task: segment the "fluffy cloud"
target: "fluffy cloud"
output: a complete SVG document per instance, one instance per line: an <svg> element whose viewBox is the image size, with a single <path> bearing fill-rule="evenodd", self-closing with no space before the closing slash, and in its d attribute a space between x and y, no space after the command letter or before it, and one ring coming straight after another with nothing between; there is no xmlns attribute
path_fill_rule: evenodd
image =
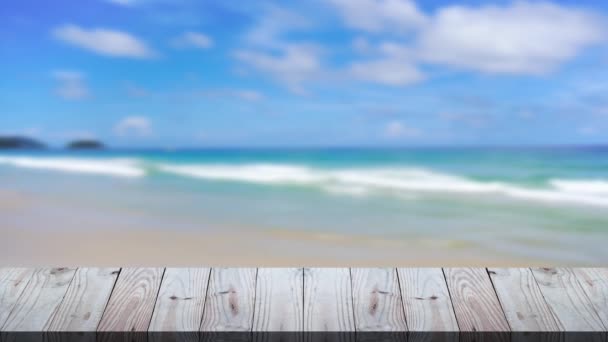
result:
<svg viewBox="0 0 608 342"><path fill-rule="evenodd" d="M220 89L218 90L208 90L200 92L202 96L213 99L228 98L237 98L243 100L254 102L264 100L264 95L258 91L246 89Z"/></svg>
<svg viewBox="0 0 608 342"><path fill-rule="evenodd" d="M374 61L353 63L350 68L351 75L357 79L386 85L397 86L412 84L420 81L424 79L424 75L413 65L408 64L400 60L394 59L383 59Z"/></svg>
<svg viewBox="0 0 608 342"><path fill-rule="evenodd" d="M349 72L351 76L357 79L391 86L399 86L412 84L420 81L425 78L424 74L418 69L412 61L411 53L408 49L393 43L383 43L379 48L381 56L374 60L354 63L350 66Z"/></svg>
<svg viewBox="0 0 608 342"><path fill-rule="evenodd" d="M307 18L295 12L274 6L267 6L261 10L262 15L253 28L246 33L245 38L246 43L252 46L277 49L282 49L286 43L283 38L284 35L294 31L303 31L309 29L313 26Z"/></svg>
<svg viewBox="0 0 608 342"><path fill-rule="evenodd" d="M376 33L384 31L390 32L396 30L405 31L422 26L427 20L426 16L419 10L414 2L409 0L329 0L330 3L336 7L348 26L353 28Z"/></svg>
<svg viewBox="0 0 608 342"><path fill-rule="evenodd" d="M321 48L316 44L309 42L297 42L287 41L283 36L293 31L298 31L310 28L310 24L307 19L296 13L276 7L266 7L260 20L244 37L246 47L234 53L235 58L257 71L268 75L275 80L285 85L292 92L298 94L305 94L304 83L320 74L322 70L321 61Z"/></svg>
<svg viewBox="0 0 608 342"><path fill-rule="evenodd" d="M137 98L145 97L151 94L150 93L150 92L144 88L135 84L128 82L127 81L124 85L126 92L130 97Z"/></svg>
<svg viewBox="0 0 608 342"><path fill-rule="evenodd" d="M474 8L454 6L441 9L428 25L421 31L418 46L421 59L428 62L489 73L542 74L550 71L578 54L581 49L602 40L604 28L599 18L587 11L563 7L548 3L517 2L512 5L503 7L489 6Z"/></svg>
<svg viewBox="0 0 608 342"><path fill-rule="evenodd" d="M120 136L125 136L132 135L140 137L146 136L150 135L152 131L152 127L151 123L148 118L141 116L130 116L122 119L115 125L114 130L115 133Z"/></svg>
<svg viewBox="0 0 608 342"><path fill-rule="evenodd" d="M124 6L133 6L136 1L134 0L108 0L106 1L117 5Z"/></svg>
<svg viewBox="0 0 608 342"><path fill-rule="evenodd" d="M114 57L143 58L152 58L155 54L144 42L133 36L125 32L99 28L92 29L88 30L75 25L64 25L53 30L52 34L55 38L70 44L102 55Z"/></svg>
<svg viewBox="0 0 608 342"><path fill-rule="evenodd" d="M275 79L286 85L292 92L299 94L305 93L302 83L320 73L321 67L318 50L314 46L298 45L294 44L283 47L285 48L277 54L259 51L244 50L236 53L236 58L260 71L268 74Z"/></svg>
<svg viewBox="0 0 608 342"><path fill-rule="evenodd" d="M461 124L472 127L476 128L480 128L486 126L490 122L491 118L488 114L467 113L449 112L440 112L438 118L441 120L453 124Z"/></svg>
<svg viewBox="0 0 608 342"><path fill-rule="evenodd" d="M52 73L53 78L57 79L58 85L55 90L56 94L61 97L68 100L78 100L86 98L90 95L88 88L85 83L83 74L79 72L74 71L62 70L57 70Z"/></svg>
<svg viewBox="0 0 608 342"><path fill-rule="evenodd" d="M265 97L261 93L256 91L250 90L237 90L233 92L236 96L244 100L251 101L259 101L263 99Z"/></svg>
<svg viewBox="0 0 608 342"><path fill-rule="evenodd" d="M384 135L389 138L412 138L417 137L421 135L421 131L418 129L407 125L400 121L391 121L385 125L384 130Z"/></svg>
<svg viewBox="0 0 608 342"><path fill-rule="evenodd" d="M478 7L452 6L440 8L432 15L426 15L420 12L411 0L363 0L359 1L327 0L337 8L348 26L373 33L398 34L406 28L410 30L392 47L393 52L387 51L386 44L374 43L363 36L358 37L352 45L355 50L366 55L367 61L357 61L351 64L350 71L353 77L360 80L394 86L406 85L422 80L423 76L417 66L424 64L443 66L492 74L512 74L535 75L550 73L564 63L574 58L585 48L602 41L606 34L606 27L599 16L586 10L543 2L532 2L520 1L504 6L491 5ZM408 53L394 52L407 49ZM370 54L376 58L370 61Z"/></svg>
<svg viewBox="0 0 608 342"><path fill-rule="evenodd" d="M202 33L196 32L186 32L181 35L173 40L173 46L180 48L194 48L205 49L209 48L213 46L213 40L208 36Z"/></svg>

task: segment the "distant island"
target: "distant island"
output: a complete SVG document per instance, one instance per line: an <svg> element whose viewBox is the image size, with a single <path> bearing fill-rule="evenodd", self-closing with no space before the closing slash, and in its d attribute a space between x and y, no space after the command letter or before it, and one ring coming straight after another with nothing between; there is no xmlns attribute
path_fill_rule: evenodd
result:
<svg viewBox="0 0 608 342"><path fill-rule="evenodd" d="M69 143L66 147L68 149L73 149L71 150L80 149L101 149L105 148L105 145L99 141L90 139L85 139L87 140L76 140Z"/></svg>
<svg viewBox="0 0 608 342"><path fill-rule="evenodd" d="M25 137L17 136L0 136L0 149L42 149L46 148L46 145L34 139Z"/></svg>
<svg viewBox="0 0 608 342"><path fill-rule="evenodd" d="M46 149L47 145L35 139L22 136L0 136L0 150L19 149ZM66 149L73 150L94 150L105 149L106 147L102 142L92 139L80 139L69 142L65 147Z"/></svg>

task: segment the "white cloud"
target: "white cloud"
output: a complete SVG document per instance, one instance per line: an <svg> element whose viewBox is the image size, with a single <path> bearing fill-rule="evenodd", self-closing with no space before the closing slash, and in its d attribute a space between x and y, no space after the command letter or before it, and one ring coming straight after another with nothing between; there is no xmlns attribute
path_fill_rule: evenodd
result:
<svg viewBox="0 0 608 342"><path fill-rule="evenodd" d="M181 35L173 40L173 46L180 48L194 48L205 49L209 48L213 46L213 40L208 36L202 33L196 32L186 32Z"/></svg>
<svg viewBox="0 0 608 342"><path fill-rule="evenodd" d="M246 89L220 89L218 90L206 90L199 93L203 96L214 99L221 98L237 98L243 100L254 102L264 100L264 95L258 91Z"/></svg>
<svg viewBox="0 0 608 342"><path fill-rule="evenodd" d="M397 86L413 83L423 78L419 69L421 64L435 65L493 74L512 74L535 75L550 73L564 63L576 57L585 48L602 41L607 35L607 26L599 15L583 9L542 2L518 1L506 6L489 5L476 7L468 6L450 6L438 8L435 13L426 15L419 10L412 0L325 0L335 6L343 17L346 25L370 33L390 34L393 39L399 38L391 47L373 40L377 35L358 36L352 43L354 50L366 54L368 61L356 61L350 65L350 75L359 80ZM409 51L404 54L398 50Z"/></svg>
<svg viewBox="0 0 608 342"><path fill-rule="evenodd" d="M407 31L419 27L425 23L427 19L425 15L418 9L414 1L406 0L329 0L330 3L336 7L348 26L353 28L371 32L384 32Z"/></svg>
<svg viewBox="0 0 608 342"><path fill-rule="evenodd" d="M598 134L599 133L599 129L597 127L593 126L583 126L578 129L578 133L585 136L593 136Z"/></svg>
<svg viewBox="0 0 608 342"><path fill-rule="evenodd" d="M318 48L312 46L292 44L284 47L284 49L278 53L272 53L250 50L239 51L235 54L236 58L243 62L260 71L268 74L273 78L284 84L293 92L299 94L305 93L303 83L307 80L318 75L321 70L321 65Z"/></svg>
<svg viewBox="0 0 608 342"><path fill-rule="evenodd" d="M127 82L123 85L125 85L125 89L127 93L130 97L138 98L143 97L150 95L150 93L144 88L130 82Z"/></svg>
<svg viewBox="0 0 608 342"><path fill-rule="evenodd" d="M117 5L124 6L132 6L135 4L136 0L106 0L106 1Z"/></svg>
<svg viewBox="0 0 608 342"><path fill-rule="evenodd" d="M462 124L472 127L480 128L486 126L489 122L491 118L485 114L478 114L451 112L441 112L438 116L439 119L449 123Z"/></svg>
<svg viewBox="0 0 608 342"><path fill-rule="evenodd" d="M262 94L256 91L250 90L237 90L234 92L236 96L244 100L251 101L259 101L263 99L264 97Z"/></svg>
<svg viewBox="0 0 608 342"><path fill-rule="evenodd" d="M412 60L410 51L402 46L392 43L383 43L379 48L381 56L374 60L359 62L355 62L350 65L349 72L351 76L357 79L370 82L393 86L399 86L412 84L423 80L425 76L415 65Z"/></svg>
<svg viewBox="0 0 608 342"><path fill-rule="evenodd" d="M275 6L266 6L262 12L260 19L252 29L246 33L245 38L246 43L253 46L276 49L282 49L286 43L282 37L288 33L297 30L301 31L312 28L312 24L303 16L297 13Z"/></svg>
<svg viewBox="0 0 608 342"><path fill-rule="evenodd" d="M362 37L356 37L352 42L352 46L354 50L360 53L367 53L370 51L371 47L369 42L366 38Z"/></svg>
<svg viewBox="0 0 608 342"><path fill-rule="evenodd" d="M421 31L418 45L420 57L422 61L489 73L540 74L550 72L562 63L576 56L583 48L600 41L604 35L604 26L598 16L583 10L563 7L545 2L516 2L509 6L487 6L476 8L460 6L452 6L441 9L428 25Z"/></svg>
<svg viewBox="0 0 608 342"><path fill-rule="evenodd" d="M64 25L53 30L52 34L56 38L65 42L102 55L116 57L141 58L150 58L156 54L142 41L128 33L119 31L101 28L97 28L88 30L75 25Z"/></svg>
<svg viewBox="0 0 608 342"><path fill-rule="evenodd" d="M350 72L352 76L359 80L393 86L401 86L416 83L424 79L425 77L414 65L408 64L403 61L396 59L384 59L366 62L359 62L353 63L350 67Z"/></svg>
<svg viewBox="0 0 608 342"><path fill-rule="evenodd" d="M385 125L384 130L384 135L389 138L413 138L421 136L421 131L418 129L407 125L400 121L391 121Z"/></svg>
<svg viewBox="0 0 608 342"><path fill-rule="evenodd" d="M139 137L148 136L152 133L152 127L151 123L149 119L143 116L130 116L122 119L114 126L114 131L117 135L122 136L134 135Z"/></svg>
<svg viewBox="0 0 608 342"><path fill-rule="evenodd" d="M320 75L322 70L320 54L322 49L316 44L304 41L288 41L283 37L288 33L300 30L309 29L311 25L308 20L296 13L273 6L268 6L262 11L261 20L244 36L245 47L234 54L235 58L257 71L268 75L275 80L285 85L292 92L298 94L306 93L304 86L305 82Z"/></svg>
<svg viewBox="0 0 608 342"><path fill-rule="evenodd" d="M90 95L88 88L85 83L83 74L79 72L75 71L61 70L57 70L52 73L53 78L55 78L59 84L58 85L55 90L56 94L61 97L68 100L78 100L86 98Z"/></svg>

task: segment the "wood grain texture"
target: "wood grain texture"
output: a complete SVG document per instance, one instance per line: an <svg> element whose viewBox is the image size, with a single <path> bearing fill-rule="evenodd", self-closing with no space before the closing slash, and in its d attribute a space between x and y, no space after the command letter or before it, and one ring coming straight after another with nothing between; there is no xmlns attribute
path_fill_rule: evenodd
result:
<svg viewBox="0 0 608 342"><path fill-rule="evenodd" d="M74 277L62 301L54 315L47 325L45 330L52 331L96 331L111 294L120 269L118 268L79 268L76 272Z"/></svg>
<svg viewBox="0 0 608 342"><path fill-rule="evenodd" d="M0 329L3 326L22 292L30 280L34 272L34 269L26 268L0 268Z"/></svg>
<svg viewBox="0 0 608 342"><path fill-rule="evenodd" d="M405 318L397 273L396 268L352 268L351 271L355 327L356 331L407 331L407 326Z"/></svg>
<svg viewBox="0 0 608 342"><path fill-rule="evenodd" d="M480 268L445 268L444 273L452 301L457 321L461 331L510 331L510 329L486 269Z"/></svg>
<svg viewBox="0 0 608 342"><path fill-rule="evenodd" d="M254 317L253 331L301 331L303 324L303 268L260 268L257 275L255 308Z"/></svg>
<svg viewBox="0 0 608 342"><path fill-rule="evenodd" d="M605 328L608 328L608 269L604 268L574 268L572 270L588 297Z"/></svg>
<svg viewBox="0 0 608 342"><path fill-rule="evenodd" d="M533 268L532 271L542 293L547 303L552 310L556 319L562 328L568 331L600 331L605 329L591 302L572 271L572 270L564 268Z"/></svg>
<svg viewBox="0 0 608 342"><path fill-rule="evenodd" d="M256 278L257 269L253 268L213 268L211 273L201 328L201 331L211 332L218 331L251 331L253 324Z"/></svg>
<svg viewBox="0 0 608 342"><path fill-rule="evenodd" d="M149 331L168 331L191 332L198 331L202 320L210 273L210 268L166 268L157 300L153 316L150 324Z"/></svg>
<svg viewBox="0 0 608 342"><path fill-rule="evenodd" d="M59 306L77 269L71 268L46 268L44 269L37 269L33 274L31 279L23 290L12 311L9 315L2 329L5 331L42 331L48 323Z"/></svg>
<svg viewBox="0 0 608 342"><path fill-rule="evenodd" d="M404 304L405 316L409 330L422 332L429 331L441 331L450 332L459 331L458 325L443 272L441 268L399 268L397 271L399 276L401 292Z"/></svg>
<svg viewBox="0 0 608 342"><path fill-rule="evenodd" d="M124 268L121 271L101 321L97 330L103 332L122 331L143 332L147 331L154 309L164 270L163 268Z"/></svg>
<svg viewBox="0 0 608 342"><path fill-rule="evenodd" d="M350 271L348 268L304 268L304 331L355 331L354 320Z"/></svg>
<svg viewBox="0 0 608 342"><path fill-rule="evenodd" d="M488 272L492 281L506 317L512 331L560 331L562 330L555 319L551 310L546 302L530 269L526 268L489 268Z"/></svg>

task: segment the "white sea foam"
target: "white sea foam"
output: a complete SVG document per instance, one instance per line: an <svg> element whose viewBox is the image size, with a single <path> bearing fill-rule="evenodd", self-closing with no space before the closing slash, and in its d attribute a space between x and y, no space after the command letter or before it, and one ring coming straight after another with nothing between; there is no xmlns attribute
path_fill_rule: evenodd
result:
<svg viewBox="0 0 608 342"><path fill-rule="evenodd" d="M212 180L236 181L253 183L270 184L313 184L323 181L323 173L315 172L314 170L303 167L287 165L262 164L236 165L172 165L162 164L158 166L159 170L180 175Z"/></svg>
<svg viewBox="0 0 608 342"><path fill-rule="evenodd" d="M2 164L25 168L50 170L63 172L104 175L122 177L131 177L131 178L144 176L145 172L142 168L138 167L136 161L129 159L91 159L81 158L29 157L16 157L0 157L0 164Z"/></svg>
<svg viewBox="0 0 608 342"><path fill-rule="evenodd" d="M189 165L146 162L146 169L187 177L212 181L236 182L277 186L285 185L313 187L334 194L360 197L372 194L394 195L399 198L413 198L424 193L445 194L474 194L496 196L541 202L573 203L583 205L608 206L608 180L586 180L552 179L543 187L534 187L505 182L489 181L480 181L464 177L418 168L397 167L393 168L315 168L302 165L284 164L265 164L257 163L236 165L232 164L197 164ZM1 156L0 163L17 167L51 170L64 172L105 175L121 177L141 177L147 175L142 163L134 159L104 159L60 157Z"/></svg>
<svg viewBox="0 0 608 342"><path fill-rule="evenodd" d="M513 198L545 202L564 202L600 206L608 206L607 182L600 181L594 182L556 180L549 182L545 188L536 188L502 182L479 181L453 175L415 168L322 169L296 165L266 164L222 165L186 165L162 164L157 167L160 171L213 181L228 181L260 184L314 186L331 193L356 196L363 196L374 193L390 193L400 195L411 193L464 194L481 194L496 195Z"/></svg>
<svg viewBox="0 0 608 342"><path fill-rule="evenodd" d="M590 194L604 195L608 196L608 181L598 180L573 180L555 179L550 182L552 186L562 191L571 192L571 193Z"/></svg>

